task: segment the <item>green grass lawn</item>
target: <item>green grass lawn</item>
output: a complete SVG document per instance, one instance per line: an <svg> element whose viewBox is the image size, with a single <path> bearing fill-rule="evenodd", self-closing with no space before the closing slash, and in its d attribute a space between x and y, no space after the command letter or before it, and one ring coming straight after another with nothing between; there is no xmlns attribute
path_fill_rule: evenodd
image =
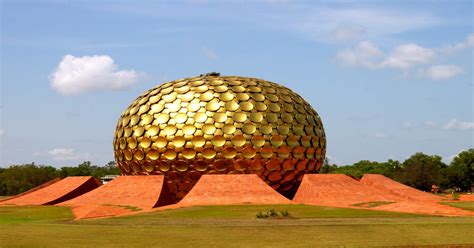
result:
<svg viewBox="0 0 474 248"><path fill-rule="evenodd" d="M223 247L286 247L346 245L351 246L423 245L474 244L474 235L469 235L474 229L474 217L440 217L362 210L296 205L261 206L241 205L239 206L220 206L196 207L163 211L117 218L75 221L71 221L72 215L68 208L52 206L28 207L0 207L0 246L47 247L82 247L86 246L117 247L148 247L152 246L169 247L188 247L192 246ZM256 214L260 211L266 211L272 208L278 211L288 210L293 218L283 219L257 219Z"/></svg>
<svg viewBox="0 0 474 248"><path fill-rule="evenodd" d="M467 210L474 211L474 202L440 202L443 204L459 208Z"/></svg>

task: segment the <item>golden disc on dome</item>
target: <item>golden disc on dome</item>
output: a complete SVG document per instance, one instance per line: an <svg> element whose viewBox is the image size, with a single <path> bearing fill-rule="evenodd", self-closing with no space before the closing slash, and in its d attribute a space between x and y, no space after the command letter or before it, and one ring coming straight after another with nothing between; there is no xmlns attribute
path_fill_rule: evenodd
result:
<svg viewBox="0 0 474 248"><path fill-rule="evenodd" d="M227 119L227 114L225 113L216 113L213 117L215 122L225 122Z"/></svg>
<svg viewBox="0 0 474 248"><path fill-rule="evenodd" d="M137 142L135 138L131 137L130 137L128 138L127 139L127 143L129 148L133 149L137 147Z"/></svg>
<svg viewBox="0 0 474 248"><path fill-rule="evenodd" d="M158 148L162 148L166 147L166 146L168 143L166 139L167 138L161 137L156 137L156 138L153 143L153 147L154 146Z"/></svg>
<svg viewBox="0 0 474 248"><path fill-rule="evenodd" d="M206 171L208 169L208 165L205 161L201 160L198 160L194 162L193 168L198 171Z"/></svg>
<svg viewBox="0 0 474 248"><path fill-rule="evenodd" d="M183 102L189 102L194 99L195 95L195 93L191 91L189 92L188 92L180 97L180 100Z"/></svg>
<svg viewBox="0 0 474 248"><path fill-rule="evenodd" d="M254 124L250 123L247 123L242 126L242 131L246 134L253 134L256 130L256 126Z"/></svg>
<svg viewBox="0 0 474 248"><path fill-rule="evenodd" d="M122 126L126 126L130 121L130 117L128 116L124 117L123 116L122 122Z"/></svg>
<svg viewBox="0 0 474 248"><path fill-rule="evenodd" d="M177 123L185 123L188 117L186 114L182 113L178 113L174 118L174 119L176 122Z"/></svg>
<svg viewBox="0 0 474 248"><path fill-rule="evenodd" d="M230 124L226 124L222 127L222 131L226 134L233 134L235 132L236 128L234 125Z"/></svg>
<svg viewBox="0 0 474 248"><path fill-rule="evenodd" d="M221 107L219 102L215 101L210 101L212 102L208 102L206 105L206 110L211 111L215 111L219 109Z"/></svg>
<svg viewBox="0 0 474 248"><path fill-rule="evenodd" d="M246 111L250 111L252 110L254 106L253 105L250 101L244 101L246 102L241 102L240 105L240 109Z"/></svg>
<svg viewBox="0 0 474 248"><path fill-rule="evenodd" d="M283 141L283 137L279 135L274 135L271 137L271 141L270 141L272 145L277 147L281 145L282 145Z"/></svg>
<svg viewBox="0 0 474 248"><path fill-rule="evenodd" d="M264 158L269 158L273 156L273 151L271 147L263 147L260 151L260 153L263 159Z"/></svg>
<svg viewBox="0 0 474 248"><path fill-rule="evenodd" d="M222 152L222 154L225 158L230 159L230 158L234 158L237 153L236 149L232 147L226 147Z"/></svg>
<svg viewBox="0 0 474 248"><path fill-rule="evenodd" d="M272 112L278 112L280 111L280 107L279 104L275 103L270 103L268 107Z"/></svg>
<svg viewBox="0 0 474 248"><path fill-rule="evenodd" d="M183 147L185 145L186 141L186 139L184 137L180 136L175 136L173 139L172 143L174 147Z"/></svg>
<svg viewBox="0 0 474 248"><path fill-rule="evenodd" d="M141 106L140 107L138 113L141 114L145 113L149 110L150 106L146 104Z"/></svg>
<svg viewBox="0 0 474 248"><path fill-rule="evenodd" d="M169 149L165 151L163 155L166 159L171 160L175 159L177 155L176 151L172 149Z"/></svg>
<svg viewBox="0 0 474 248"><path fill-rule="evenodd" d="M232 101L230 100L234 99L234 95L232 93L226 92L221 94L220 93L219 99L225 102Z"/></svg>
<svg viewBox="0 0 474 248"><path fill-rule="evenodd" d="M237 95L237 99L240 101L246 101L250 99L250 96L246 93L238 93Z"/></svg>
<svg viewBox="0 0 474 248"><path fill-rule="evenodd" d="M194 159L196 154L196 151L195 150L190 148L187 148L182 151L182 153L184 158L189 159Z"/></svg>
<svg viewBox="0 0 474 248"><path fill-rule="evenodd" d="M151 128L150 126L146 132L146 135L151 137L152 136L156 136L159 132L159 127L155 125L152 125Z"/></svg>
<svg viewBox="0 0 474 248"><path fill-rule="evenodd" d="M197 147L203 147L206 141L204 138L205 137L199 136L194 136L191 141L194 146Z"/></svg>
<svg viewBox="0 0 474 248"><path fill-rule="evenodd" d="M198 112L200 113L196 113L193 117L194 121L198 123L202 123L206 121L208 117L207 117L206 113Z"/></svg>
<svg viewBox="0 0 474 248"><path fill-rule="evenodd" d="M235 162L234 167L237 171L244 171L246 169L250 166L250 162L248 160L244 159L240 159Z"/></svg>
<svg viewBox="0 0 474 248"><path fill-rule="evenodd" d="M234 111L238 109L239 108L239 104L238 103L234 101L230 101L230 102L225 103L225 109L228 111Z"/></svg>
<svg viewBox="0 0 474 248"><path fill-rule="evenodd" d="M210 124L206 124L202 126L202 130L204 133L205 134L214 134L215 130L216 132L216 127L214 125Z"/></svg>
<svg viewBox="0 0 474 248"><path fill-rule="evenodd" d="M217 152L213 149L209 148L205 148L202 152L202 156L203 154L204 158L208 159L211 159L215 157L216 153Z"/></svg>
<svg viewBox="0 0 474 248"><path fill-rule="evenodd" d="M256 102L255 105L256 110L260 111L262 112L267 110L267 105L264 103L260 102Z"/></svg>
<svg viewBox="0 0 474 248"><path fill-rule="evenodd" d="M199 85L201 86L197 86L194 90L196 91L194 92L201 93L206 92L208 90L208 86L204 85Z"/></svg>
<svg viewBox="0 0 474 248"><path fill-rule="evenodd" d="M195 130L196 132L196 127L193 125L187 124L183 126L182 129L183 133L186 135L190 135L194 134Z"/></svg>
<svg viewBox="0 0 474 248"><path fill-rule="evenodd" d="M231 87L234 92L240 92L238 93L245 92L245 87L244 87L240 85L235 85Z"/></svg>
<svg viewBox="0 0 474 248"><path fill-rule="evenodd" d="M235 114L234 112L233 119L234 121L239 122L245 122L243 121L247 120L247 114L243 112L236 112Z"/></svg>
<svg viewBox="0 0 474 248"><path fill-rule="evenodd" d="M174 135L177 131L177 127L173 125L167 125L163 130L165 134L169 136Z"/></svg>
<svg viewBox="0 0 474 248"><path fill-rule="evenodd" d="M150 149L147 153L147 157L152 160L157 160L159 158L159 154L158 150L154 149Z"/></svg>
<svg viewBox="0 0 474 248"><path fill-rule="evenodd" d="M195 112L199 110L200 108L200 107L199 103L196 103L192 102L194 103L189 103L187 106L187 110L191 112Z"/></svg>
<svg viewBox="0 0 474 248"><path fill-rule="evenodd" d="M166 94L168 95L163 95L162 98L165 102L169 103L170 102L174 102L172 101L176 100L177 96L177 94L173 92L174 93Z"/></svg>
<svg viewBox="0 0 474 248"><path fill-rule="evenodd" d="M245 145L246 141L245 137L242 135L235 135L232 139L231 141L233 145L238 146L238 147L241 146Z"/></svg>
<svg viewBox="0 0 474 248"><path fill-rule="evenodd" d="M211 141L214 146L219 147L224 146L225 142L226 142L225 138L220 135L217 135L213 137Z"/></svg>
<svg viewBox="0 0 474 248"><path fill-rule="evenodd" d="M138 124L139 120L140 120L139 116L133 115L135 116L131 116L130 122L130 126L134 126L134 125Z"/></svg>
<svg viewBox="0 0 474 248"><path fill-rule="evenodd" d="M222 93L227 91L228 90L227 86L223 85L218 85L220 86L215 86L214 89L215 92Z"/></svg>
<svg viewBox="0 0 474 248"><path fill-rule="evenodd" d="M265 100L265 96L263 94L255 93L251 95L252 99L254 99L256 101L260 102Z"/></svg>
<svg viewBox="0 0 474 248"><path fill-rule="evenodd" d="M279 118L277 114L273 113L266 113L265 119L268 121L266 122L273 123L277 122L278 118Z"/></svg>
<svg viewBox="0 0 474 248"><path fill-rule="evenodd" d="M139 143L140 147L144 149L150 147L151 145L151 139L147 137L142 137L139 139Z"/></svg>
<svg viewBox="0 0 474 248"><path fill-rule="evenodd" d="M265 134L269 134L272 133L272 127L270 125L264 124L265 125L261 125L259 129L261 133Z"/></svg>
<svg viewBox="0 0 474 248"><path fill-rule="evenodd" d="M145 156L145 153L141 150L135 150L134 154L134 158L138 160L143 160Z"/></svg>
<svg viewBox="0 0 474 248"><path fill-rule="evenodd" d="M260 135L254 135L251 140L251 143L256 147L262 147L265 143L265 139Z"/></svg>
<svg viewBox="0 0 474 248"><path fill-rule="evenodd" d="M263 119L263 115L259 112L253 112L255 113L250 113L249 119L251 120L249 121L256 122L261 122Z"/></svg>
<svg viewBox="0 0 474 248"><path fill-rule="evenodd" d="M184 94L190 90L189 86L183 85L185 86L178 87L180 88L175 89L176 92L180 94Z"/></svg>
<svg viewBox="0 0 474 248"><path fill-rule="evenodd" d="M158 113L162 111L164 109L164 105L160 103L156 103L156 104L151 105L150 114L154 113Z"/></svg>
<svg viewBox="0 0 474 248"><path fill-rule="evenodd" d="M242 153L243 157L248 159L253 158L256 154L256 152L254 148L249 146L250 147L245 147L242 151Z"/></svg>
<svg viewBox="0 0 474 248"><path fill-rule="evenodd" d="M161 113L157 115L155 119L157 123L158 124L162 124L167 123L169 119L169 115L165 113Z"/></svg>
<svg viewBox="0 0 474 248"><path fill-rule="evenodd" d="M144 126L150 124L153 120L153 116L148 114L144 114L146 115L142 115L140 124Z"/></svg>
<svg viewBox="0 0 474 248"><path fill-rule="evenodd" d="M208 91L203 93L202 93L199 98L202 101L206 102L212 100L214 97L214 95L212 91Z"/></svg>
<svg viewBox="0 0 474 248"><path fill-rule="evenodd" d="M291 135L287 138L287 142L290 147L294 147L299 145L299 138L300 140L299 136Z"/></svg>
<svg viewBox="0 0 474 248"><path fill-rule="evenodd" d="M179 160L174 163L174 166L177 171L184 172L188 170L188 165L185 161L181 160Z"/></svg>
<svg viewBox="0 0 474 248"><path fill-rule="evenodd" d="M134 130L133 135L134 137L138 137L143 135L144 131L145 131L143 127L139 126Z"/></svg>

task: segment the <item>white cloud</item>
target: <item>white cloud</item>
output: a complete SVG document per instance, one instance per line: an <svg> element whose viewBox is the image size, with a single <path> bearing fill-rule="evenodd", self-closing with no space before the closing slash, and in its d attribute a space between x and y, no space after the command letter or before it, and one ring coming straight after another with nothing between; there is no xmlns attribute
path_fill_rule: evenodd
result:
<svg viewBox="0 0 474 248"><path fill-rule="evenodd" d="M402 127L406 129L410 129L415 127L417 125L409 121L406 121L402 123Z"/></svg>
<svg viewBox="0 0 474 248"><path fill-rule="evenodd" d="M202 50L202 52L205 56L206 57L211 60L217 60L219 59L218 55L214 52L216 51L211 50L211 49L206 47L202 47L201 52Z"/></svg>
<svg viewBox="0 0 474 248"><path fill-rule="evenodd" d="M0 137L3 136L4 132L4 130L2 129L0 129Z"/></svg>
<svg viewBox="0 0 474 248"><path fill-rule="evenodd" d="M358 67L362 67L372 69L393 68L395 69L406 70L421 64L426 64L431 62L435 56L435 52L430 49L422 47L413 43L400 45L396 47L386 55L374 44L368 41L358 42L358 44L352 48L343 50L337 53L336 58L341 64Z"/></svg>
<svg viewBox="0 0 474 248"><path fill-rule="evenodd" d="M357 40L361 38L379 38L388 35L392 35L434 26L442 22L430 13L419 11L409 11L386 8L370 7L334 8L312 8L305 5L297 5L292 8L285 9L285 15L277 16L273 19L286 18L283 23L273 20L273 24L279 27L286 27L292 30L300 33L311 39L326 42Z"/></svg>
<svg viewBox="0 0 474 248"><path fill-rule="evenodd" d="M474 33L470 34L469 34L467 38L464 41L453 44L450 44L445 46L438 50L442 51L440 52L452 53L464 50L465 49L466 49L474 47Z"/></svg>
<svg viewBox="0 0 474 248"><path fill-rule="evenodd" d="M470 122L460 121L456 119L453 119L451 120L443 126L444 129L451 130L458 130L462 131L469 130L474 130L474 122Z"/></svg>
<svg viewBox="0 0 474 248"><path fill-rule="evenodd" d="M49 157L54 160L59 161L82 160L86 160L91 158L91 155L88 153L79 153L74 150L76 149L68 148L55 148L45 152L37 152L33 153L33 156L45 156Z"/></svg>
<svg viewBox="0 0 474 248"><path fill-rule="evenodd" d="M141 74L133 70L118 70L117 66L112 58L106 55L100 55L77 57L70 55L65 55L54 72L50 76L51 87L62 95L75 95L91 91L109 89L115 90L127 88L135 84L141 76Z"/></svg>
<svg viewBox="0 0 474 248"><path fill-rule="evenodd" d="M431 121L426 121L423 123L425 127L433 128L437 126L437 124L435 122Z"/></svg>
<svg viewBox="0 0 474 248"><path fill-rule="evenodd" d="M388 135L382 132L376 132L375 134L375 138L383 139L388 137Z"/></svg>
<svg viewBox="0 0 474 248"><path fill-rule="evenodd" d="M395 68L404 70L409 69L416 65L422 64L426 64L432 62L435 56L435 52L430 49L422 47L418 45L413 43L403 44L394 48L392 51L384 60L380 65L382 67Z"/></svg>
<svg viewBox="0 0 474 248"><path fill-rule="evenodd" d="M464 71L462 67L454 65L433 65L435 66L431 66L424 70L420 70L420 76L432 79L433 80L446 80L455 77L464 73Z"/></svg>
<svg viewBox="0 0 474 248"><path fill-rule="evenodd" d="M346 49L340 52L336 55L336 59L341 63L345 65L360 67L366 67L364 68L374 69L378 67L378 60L384 55L382 51L376 46L370 42L366 41L361 42L351 49Z"/></svg>

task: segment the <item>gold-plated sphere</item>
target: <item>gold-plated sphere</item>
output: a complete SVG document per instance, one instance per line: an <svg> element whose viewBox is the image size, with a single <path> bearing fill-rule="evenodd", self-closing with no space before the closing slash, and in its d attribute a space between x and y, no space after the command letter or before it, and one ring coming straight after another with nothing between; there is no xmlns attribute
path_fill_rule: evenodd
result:
<svg viewBox="0 0 474 248"><path fill-rule="evenodd" d="M234 76L221 76L217 74L208 74L192 78L182 79L160 85L139 96L124 112L118 120L113 143L117 163L123 175L141 175L156 174L165 175L169 189L177 201L186 195L202 174L222 174L253 173L258 175L272 187L284 195L291 196L305 173L316 173L323 163L325 156L326 139L321 119L313 108L301 97L286 87L260 79Z"/></svg>

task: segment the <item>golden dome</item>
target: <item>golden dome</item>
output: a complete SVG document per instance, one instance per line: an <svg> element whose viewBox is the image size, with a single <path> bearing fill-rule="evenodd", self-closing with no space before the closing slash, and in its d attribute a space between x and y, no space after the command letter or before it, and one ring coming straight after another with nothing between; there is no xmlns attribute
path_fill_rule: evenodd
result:
<svg viewBox="0 0 474 248"><path fill-rule="evenodd" d="M117 163L123 175L141 175L154 174L165 175L169 190L178 201L192 188L202 174L222 174L253 173L258 175L272 187L284 195L291 196L305 173L316 173L323 163L325 156L325 134L321 120L316 111L301 97L286 87L260 79L234 76L220 76L217 72L196 77L177 80L160 85L139 96L123 113L118 121L113 142Z"/></svg>

